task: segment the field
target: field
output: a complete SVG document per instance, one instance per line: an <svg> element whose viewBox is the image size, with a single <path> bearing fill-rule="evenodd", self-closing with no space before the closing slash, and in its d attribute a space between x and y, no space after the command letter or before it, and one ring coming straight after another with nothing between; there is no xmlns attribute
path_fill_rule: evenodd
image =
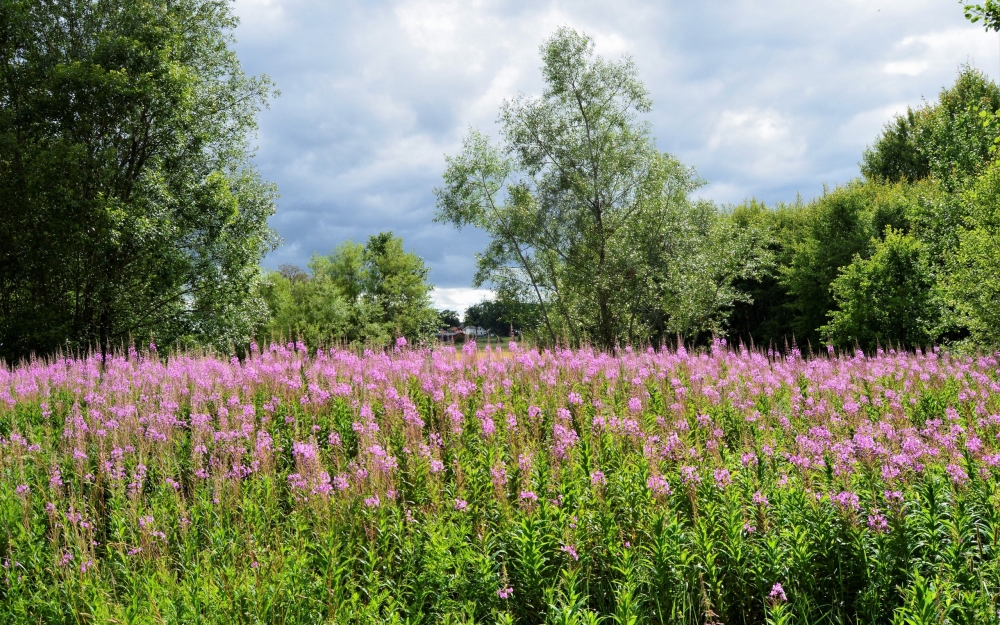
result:
<svg viewBox="0 0 1000 625"><path fill-rule="evenodd" d="M162 356L152 349L109 357L39 361L0 371L0 623L597 623L996 623L1000 575L1000 367L996 356L960 357L936 352L782 356L715 345L706 351L625 350L615 356L583 350L476 349L397 349L384 353L327 350L311 356L292 345L255 350L243 361L181 353Z"/></svg>

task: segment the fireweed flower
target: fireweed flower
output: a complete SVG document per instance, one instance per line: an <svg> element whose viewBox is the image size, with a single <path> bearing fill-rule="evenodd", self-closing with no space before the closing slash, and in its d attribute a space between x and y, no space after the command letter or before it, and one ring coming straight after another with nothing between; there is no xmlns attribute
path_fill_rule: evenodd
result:
<svg viewBox="0 0 1000 625"><path fill-rule="evenodd" d="M506 587L504 588L498 589L497 594L499 598L504 599L509 599L513 594L513 587Z"/></svg>
<svg viewBox="0 0 1000 625"><path fill-rule="evenodd" d="M460 499L455 499L454 510L461 512L465 510L468 506L468 502L464 500Z"/></svg>
<svg viewBox="0 0 1000 625"><path fill-rule="evenodd" d="M647 478L646 487L655 495L662 496L668 496L673 493L669 484L663 476L659 475L652 475Z"/></svg>
<svg viewBox="0 0 1000 625"><path fill-rule="evenodd" d="M602 486L606 484L605 474L601 470L596 470L591 473L591 481L592 485L598 486Z"/></svg>
<svg viewBox="0 0 1000 625"><path fill-rule="evenodd" d="M780 583L775 583L772 588L768 596L773 600L780 602L786 602L787 598L784 589Z"/></svg>
<svg viewBox="0 0 1000 625"><path fill-rule="evenodd" d="M767 497L760 492L762 491L756 491L752 496L752 503L758 506L765 507L769 506L769 502Z"/></svg>

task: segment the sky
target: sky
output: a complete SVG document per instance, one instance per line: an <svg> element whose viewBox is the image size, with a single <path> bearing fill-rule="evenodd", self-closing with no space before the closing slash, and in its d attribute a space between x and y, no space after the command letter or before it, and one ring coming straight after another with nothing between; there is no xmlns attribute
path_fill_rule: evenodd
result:
<svg viewBox="0 0 1000 625"><path fill-rule="evenodd" d="M808 200L857 176L862 153L894 114L935 99L941 89L953 83L960 66L968 62L996 80L1000 75L1000 37L966 21L956 0L669 0L561 1L420 0L235 0L237 52L247 73L269 75L282 93L260 114L255 161L265 179L277 184L281 197L270 223L284 241L263 263L273 269L286 262L304 266L314 251L324 255L344 240L360 241L387 229L402 237L406 248L422 256L429 267L435 306L461 311L490 293L470 288L476 253L486 245L484 233L434 223L434 187L440 186L446 155L456 155L470 127L496 136L496 117L504 99L543 93L538 46L560 26L567 25L594 38L597 53L610 59L631 56L654 101L649 120L659 148L695 168L706 183L696 194L726 205L752 197L770 203Z"/></svg>

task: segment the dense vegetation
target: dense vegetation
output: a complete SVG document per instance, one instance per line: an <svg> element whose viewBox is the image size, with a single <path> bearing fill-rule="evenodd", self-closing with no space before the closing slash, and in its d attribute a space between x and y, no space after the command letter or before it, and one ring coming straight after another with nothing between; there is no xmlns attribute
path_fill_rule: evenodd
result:
<svg viewBox="0 0 1000 625"><path fill-rule="evenodd" d="M500 116L502 146L493 146L482 134L472 132L461 154L449 160L444 187L438 191L440 219L461 227L472 224L487 231L493 240L478 260L476 283L496 285L500 301L509 306L529 302L539 309L536 338L550 342L591 343L609 349L629 344L657 344L679 335L690 341L708 341L712 335L781 348L798 343L816 349L827 344L871 350L879 345L918 346L937 342L970 346L996 345L1000 339L996 301L1000 301L1000 201L995 150L1000 131L1000 89L976 69L963 66L956 82L937 99L892 120L863 156L862 177L829 191L812 201L769 207L752 200L737 206L716 206L693 198L701 181L672 157L657 151L649 128L636 117L651 105L630 61L611 63L594 55L592 41L566 28L552 37L542 48L547 91L541 98L521 98L505 103Z"/></svg>
<svg viewBox="0 0 1000 625"><path fill-rule="evenodd" d="M278 242L265 220L274 212L276 190L261 180L251 164L249 140L255 130L256 114L273 90L268 79L246 77L232 49L230 32L236 23L228 2L217 0L0 0L0 359L11 361L36 353L124 344L133 336L197 342L225 348L246 343L266 311L257 291L260 258Z"/></svg>
<svg viewBox="0 0 1000 625"><path fill-rule="evenodd" d="M619 357L591 351L439 349L368 354L273 345L241 362L180 353L163 360L154 352L28 364L0 374L0 613L1 622L520 623L623 623L995 624L1000 585L1000 364L996 357L957 357L935 352L824 355L813 359L728 349L719 341L709 353L625 350Z"/></svg>

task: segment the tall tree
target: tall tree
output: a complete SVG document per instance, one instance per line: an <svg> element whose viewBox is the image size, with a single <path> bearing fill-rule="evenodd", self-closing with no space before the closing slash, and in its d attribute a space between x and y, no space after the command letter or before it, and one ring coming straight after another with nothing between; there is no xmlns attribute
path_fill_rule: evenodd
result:
<svg viewBox="0 0 1000 625"><path fill-rule="evenodd" d="M499 120L504 145L495 148L483 134L472 132L461 154L448 160L444 187L438 190L438 219L462 227L470 225L485 230L492 239L479 259L475 284L492 283L502 299L538 303L544 331L551 340L591 341L606 349L633 340L646 340L660 328L689 335L717 328L734 296L726 283L731 273L752 265L714 261L731 258L729 253L707 254L712 243L724 243L726 237L711 238L718 225L714 208L706 205L692 206L688 194L701 184L693 172L657 149L648 125L637 116L650 110L651 100L630 59L612 63L594 54L593 40L568 28L560 28L541 48L546 89L538 99L520 96L503 104Z"/></svg>
<svg viewBox="0 0 1000 625"><path fill-rule="evenodd" d="M277 241L265 221L274 211L276 191L253 169L249 142L256 127L256 115L274 89L267 77L246 77L231 46L236 21L228 0L0 0L0 357L10 359L63 347L108 346L152 333L159 339L196 339L224 346L245 341L266 312L257 292L260 259Z"/></svg>
<svg viewBox="0 0 1000 625"><path fill-rule="evenodd" d="M385 345L400 335L412 341L424 339L437 328L438 314L431 306L429 295L432 286L427 281L429 271L420 257L404 250L402 240L389 231L370 237L365 246L350 240L341 244L326 256L315 254L310 260L308 273L296 267L283 268L278 272L267 272L263 292L271 313L271 320L267 329L272 335L303 339L312 348L330 341L343 341L359 344Z"/></svg>

